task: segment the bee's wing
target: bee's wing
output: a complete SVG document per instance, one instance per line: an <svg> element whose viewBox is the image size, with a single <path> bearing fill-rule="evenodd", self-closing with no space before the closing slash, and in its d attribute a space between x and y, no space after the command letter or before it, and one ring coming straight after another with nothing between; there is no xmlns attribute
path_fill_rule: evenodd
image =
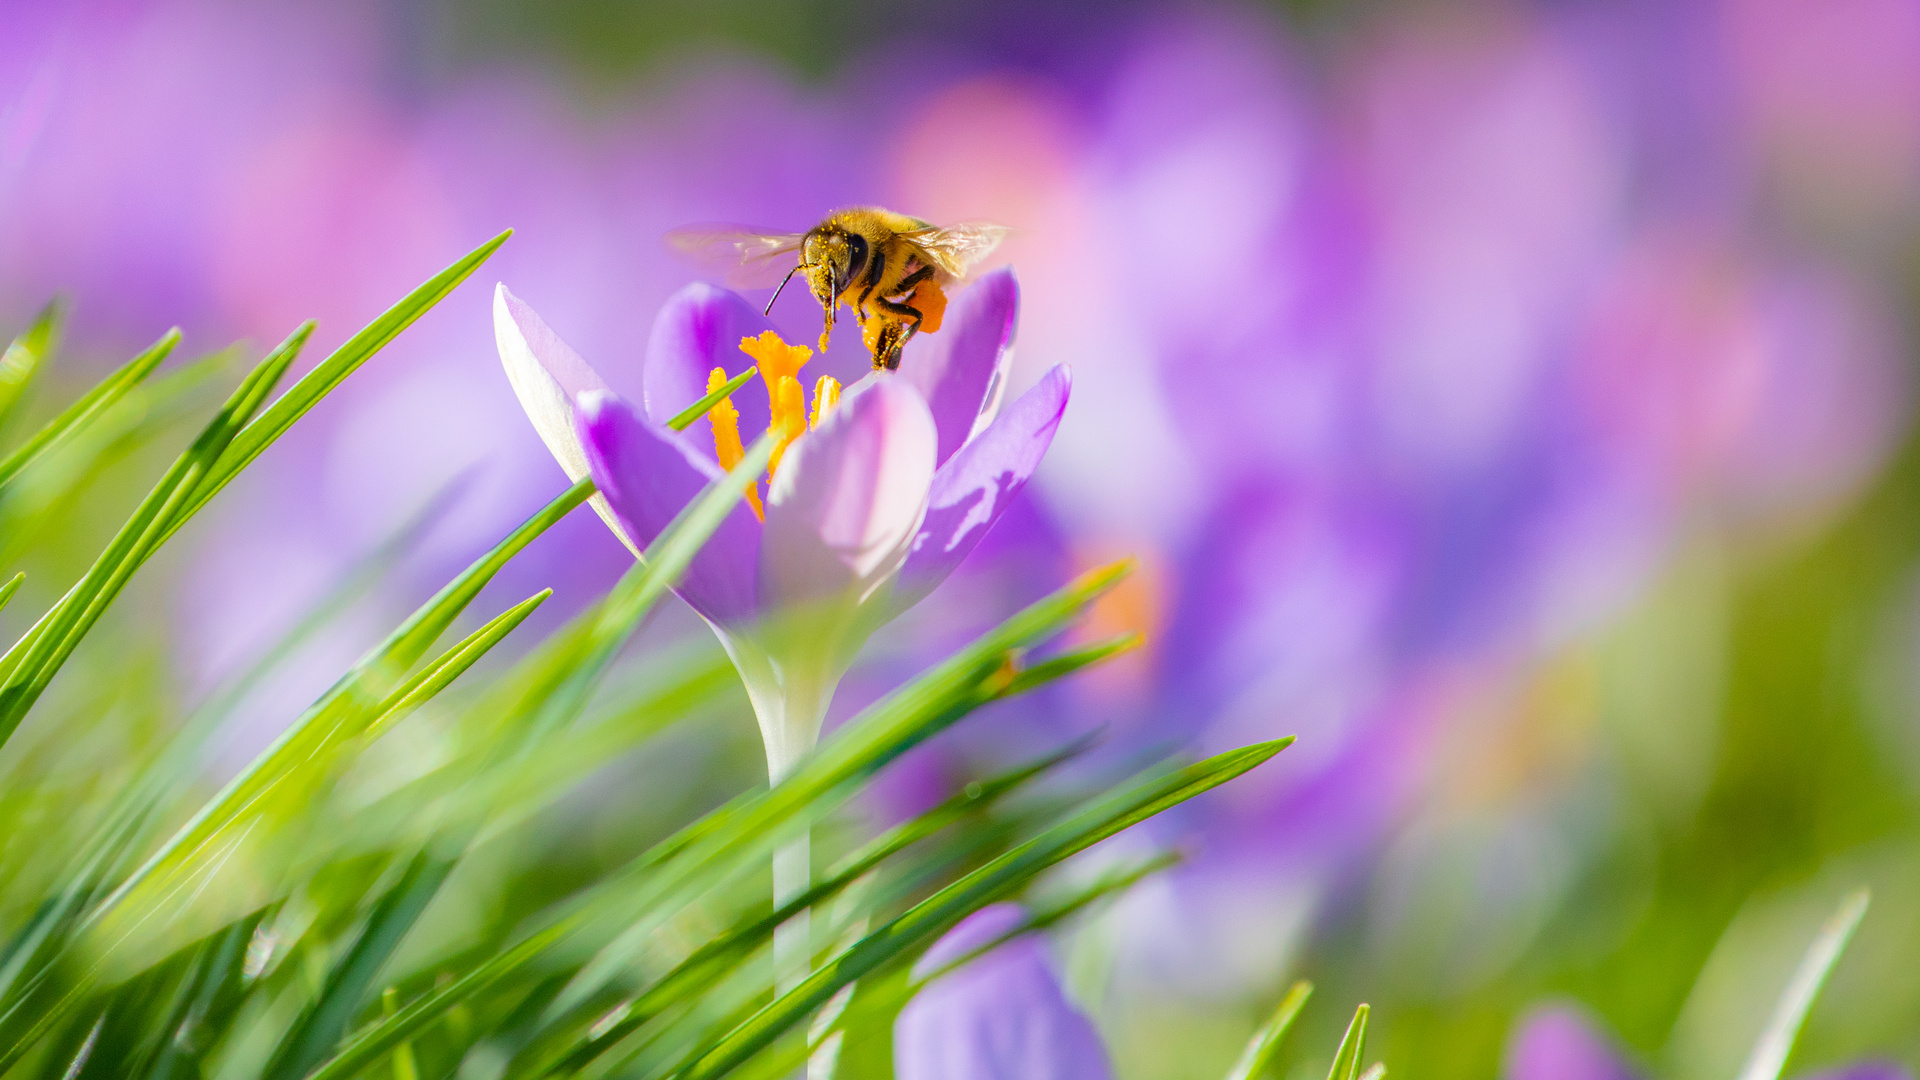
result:
<svg viewBox="0 0 1920 1080"><path fill-rule="evenodd" d="M984 222L967 222L950 226L921 229L901 234L906 239L928 254L940 269L955 278L963 280L998 246L1009 230L1002 226Z"/></svg>
<svg viewBox="0 0 1920 1080"><path fill-rule="evenodd" d="M668 247L693 265L722 279L726 285L736 288L775 287L798 264L797 256L804 234L779 232L727 224L698 224L675 229L666 234L665 242Z"/></svg>

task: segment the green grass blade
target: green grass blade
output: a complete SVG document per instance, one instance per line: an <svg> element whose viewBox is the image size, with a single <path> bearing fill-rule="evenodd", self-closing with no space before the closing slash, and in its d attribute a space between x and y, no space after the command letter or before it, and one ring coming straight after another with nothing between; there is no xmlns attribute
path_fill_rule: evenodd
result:
<svg viewBox="0 0 1920 1080"><path fill-rule="evenodd" d="M373 710L373 718L366 724L363 737L370 740L376 738L443 690L514 630L552 595L552 589L547 589L519 603L483 625L398 687L387 700Z"/></svg>
<svg viewBox="0 0 1920 1080"><path fill-rule="evenodd" d="M1282 1042L1313 990L1311 982L1298 981L1289 989L1272 1016L1250 1040L1243 1053L1226 1075L1226 1080L1255 1080L1270 1068Z"/></svg>
<svg viewBox="0 0 1920 1080"><path fill-rule="evenodd" d="M727 381L723 386L709 393L669 420L667 426L678 431L683 431L717 404L743 386L757 374L757 367L750 367Z"/></svg>
<svg viewBox="0 0 1920 1080"><path fill-rule="evenodd" d="M1144 636L1135 632L1120 635L1054 656L1020 670L1008 684L1005 693L1009 695L1025 692L1049 682L1064 678L1138 647L1144 642Z"/></svg>
<svg viewBox="0 0 1920 1080"><path fill-rule="evenodd" d="M331 696L309 712L171 837L90 916L90 922L98 923L140 888L166 893L170 884L194 873L195 860L204 852L219 849L223 837L231 833L280 786L329 767L327 751L348 739L388 727L456 678L523 621L551 592L542 592L489 621L384 700L358 709L352 695Z"/></svg>
<svg viewBox="0 0 1920 1080"><path fill-rule="evenodd" d="M1846 897L1836 912L1822 927L1784 991L1739 1076L1739 1080L1777 1080L1783 1070L1814 1001L1868 909L1870 891L1863 888Z"/></svg>
<svg viewBox="0 0 1920 1080"><path fill-rule="evenodd" d="M25 442L0 461L0 489L4 489L19 473L50 450L86 426L143 381L172 352L181 338L177 328L170 331L51 420Z"/></svg>
<svg viewBox="0 0 1920 1080"><path fill-rule="evenodd" d="M632 924L639 913L673 906L660 901L677 889L696 891L721 872L703 875L691 867L758 865L783 835L779 826L811 805L828 802L915 745L948 726L976 705L995 698L1011 676L1002 674L1013 651L1052 637L1124 576L1128 567L1117 564L1087 573L1019 613L862 714L779 787L715 811L645 853L558 916L482 962L448 985L437 989L355 1035L308 1080L345 1080L419 1033L456 1006L529 965L603 919ZM761 466L750 457L734 470L736 477L753 477Z"/></svg>
<svg viewBox="0 0 1920 1080"><path fill-rule="evenodd" d="M1268 760L1292 740L1279 740L1224 753L1173 773L1129 786L948 886L815 970L809 977L675 1072L676 1080L706 1080L723 1075L760 1051L847 985L957 924L966 914L1007 895L1044 870L1139 821L1222 784Z"/></svg>
<svg viewBox="0 0 1920 1080"><path fill-rule="evenodd" d="M14 414L32 381L55 350L64 324L64 305L56 299L45 306L22 333L16 337L0 355L0 427L4 427Z"/></svg>
<svg viewBox="0 0 1920 1080"><path fill-rule="evenodd" d="M1357 1080L1364 1055L1366 1036L1370 1007L1363 1003L1358 1006L1335 1056L1329 1075L1329 1080Z"/></svg>
<svg viewBox="0 0 1920 1080"><path fill-rule="evenodd" d="M381 896L358 935L332 969L320 994L283 1039L279 1051L262 1076L266 1080L299 1080L334 1047L368 997L377 975L457 864L457 857L445 857L430 849L419 852L409 862L399 880Z"/></svg>
<svg viewBox="0 0 1920 1080"><path fill-rule="evenodd" d="M968 815L978 813L1045 772L1083 752L1091 743L1083 739L1025 765L971 785L933 808L886 831L837 861L819 882L772 913L707 942L629 1003L619 1021L593 1023L588 1030L578 1030L558 1048L536 1051L539 1063L527 1070L528 1076L575 1070L687 996L706 989L747 956L771 940L775 929L800 911L819 906L841 893L895 854L953 825Z"/></svg>
<svg viewBox="0 0 1920 1080"><path fill-rule="evenodd" d="M0 586L0 611L5 608L24 582L25 572L17 572L14 577L10 579L4 584Z"/></svg>
<svg viewBox="0 0 1920 1080"><path fill-rule="evenodd" d="M74 649L165 535L171 521L269 389L292 357L275 353L259 364L149 493L75 588L51 611L45 625L38 625L0 660L0 669L9 672L5 684L0 686L0 744L4 744Z"/></svg>
<svg viewBox="0 0 1920 1080"><path fill-rule="evenodd" d="M196 503L188 509L189 514L213 496L352 373L466 279L513 234L510 229L500 233L428 280L352 337L293 386L234 439L231 451L214 470ZM312 327L310 323L295 333L302 335Z"/></svg>

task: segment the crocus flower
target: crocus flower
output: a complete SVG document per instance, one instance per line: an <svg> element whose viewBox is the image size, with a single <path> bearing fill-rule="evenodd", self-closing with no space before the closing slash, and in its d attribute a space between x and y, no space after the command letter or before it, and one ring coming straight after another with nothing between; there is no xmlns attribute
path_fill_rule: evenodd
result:
<svg viewBox="0 0 1920 1080"><path fill-rule="evenodd" d="M1106 1051L1090 1021L1067 999L1040 942L1029 936L1014 939L929 982L901 1011L894 1029L895 1075L901 1080L1108 1080L1113 1075ZM1019 925L1024 915L1017 905L1003 902L975 912L934 944L915 966L914 977L923 978L986 945Z"/></svg>
<svg viewBox="0 0 1920 1080"><path fill-rule="evenodd" d="M496 339L511 382L539 433L571 479L591 475L599 490L595 506L624 543L639 553L703 488L741 458L742 423L775 432L775 460L763 501L756 490L726 518L675 589L714 628L742 675L763 733L772 780L782 779L812 750L834 687L872 630L928 594L965 557L1032 475L1050 443L1070 393L1069 371L1057 366L1008 408L1000 409L1014 334L1018 290L1011 272L990 274L955 300L942 335L910 350L898 374L874 374L840 394L832 378L818 380L810 416L798 374L810 350L786 345L763 316L737 293L693 284L670 300L657 319L645 361L643 405L625 402L525 304L499 286L495 304ZM744 367L743 351L758 364L766 397L739 393L682 433L666 421L727 380L727 366Z"/></svg>

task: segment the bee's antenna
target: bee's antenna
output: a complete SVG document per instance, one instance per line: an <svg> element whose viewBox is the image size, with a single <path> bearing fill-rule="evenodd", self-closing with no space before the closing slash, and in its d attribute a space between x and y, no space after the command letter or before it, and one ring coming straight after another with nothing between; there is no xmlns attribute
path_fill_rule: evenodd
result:
<svg viewBox="0 0 1920 1080"><path fill-rule="evenodd" d="M769 301L762 315L770 315L771 309L786 285L793 275L806 264L802 263L794 266L784 278Z"/></svg>

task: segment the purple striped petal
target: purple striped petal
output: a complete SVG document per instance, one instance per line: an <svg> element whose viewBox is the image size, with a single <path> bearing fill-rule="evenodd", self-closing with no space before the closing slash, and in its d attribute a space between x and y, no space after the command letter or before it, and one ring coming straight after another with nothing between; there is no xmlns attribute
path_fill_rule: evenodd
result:
<svg viewBox="0 0 1920 1080"><path fill-rule="evenodd" d="M500 283L495 286L494 317L497 347L514 393L543 441L572 483L588 475L588 460L576 432L573 403L580 394L608 390L600 376L527 305ZM643 545L622 527L603 494L595 494L589 503L615 534L637 557Z"/></svg>
<svg viewBox="0 0 1920 1080"><path fill-rule="evenodd" d="M711 482L725 475L715 462L692 449L681 434L643 419L628 403L609 391L590 392L579 399L577 426L593 478L623 526L644 548ZM693 560L675 591L709 622L728 627L743 627L753 620L757 611L755 574L761 530L744 501L737 505Z"/></svg>
<svg viewBox="0 0 1920 1080"><path fill-rule="evenodd" d="M760 570L761 595L769 609L832 597L863 599L894 573L922 522L934 468L935 428L924 402L915 391L890 378L874 381L846 397L818 427L793 443L769 488Z"/></svg>
<svg viewBox="0 0 1920 1080"><path fill-rule="evenodd" d="M926 518L898 578L893 601L896 610L906 610L938 586L969 553L1024 486L1045 455L1068 402L1072 383L1069 369L1062 364L1053 369L936 472Z"/></svg>
<svg viewBox="0 0 1920 1080"><path fill-rule="evenodd" d="M1018 315L1019 287L1010 267L989 273L959 294L952 302L940 332L914 338L901 365L900 375L921 391L932 413L939 433L938 464L943 466L975 432L991 422L999 410L1011 364Z"/></svg>
<svg viewBox="0 0 1920 1080"><path fill-rule="evenodd" d="M1549 1006L1535 1009L1526 1016L1508 1045L1502 1080L1636 1080L1635 1074L1577 1009L1565 1006Z"/></svg>
<svg viewBox="0 0 1920 1080"><path fill-rule="evenodd" d="M894 1028L895 1075L900 1080L1110 1080L1112 1072L1104 1046L1089 1020L1068 1001L1039 942L1029 936L1012 941L929 983L902 1009ZM925 975L987 943L1017 925L1023 916L1016 904L996 904L971 915L936 943L915 967L916 977Z"/></svg>
<svg viewBox="0 0 1920 1080"><path fill-rule="evenodd" d="M704 283L693 283L673 295L660 310L651 331L643 372L643 399L647 417L661 426L706 394L709 371L722 366L733 377L753 363L739 348L740 340L776 328L752 304L734 292ZM740 413L740 430L748 443L768 426L770 416L766 387L756 378L731 396ZM685 431L692 445L705 449L714 446L709 419L702 417Z"/></svg>

